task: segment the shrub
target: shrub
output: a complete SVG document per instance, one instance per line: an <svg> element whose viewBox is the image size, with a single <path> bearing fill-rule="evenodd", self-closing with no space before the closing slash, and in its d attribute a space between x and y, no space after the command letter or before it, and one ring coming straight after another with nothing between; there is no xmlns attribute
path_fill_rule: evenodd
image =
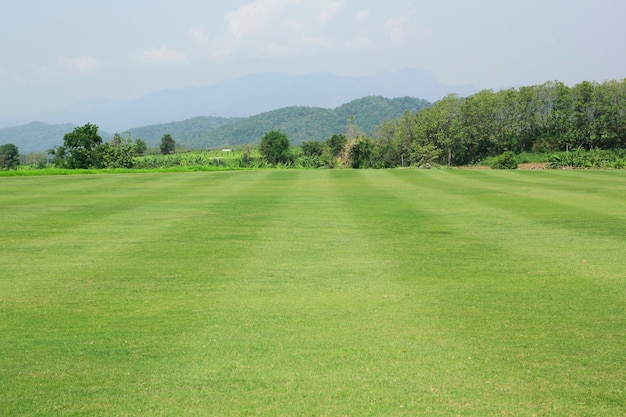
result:
<svg viewBox="0 0 626 417"><path fill-rule="evenodd" d="M504 152L504 153L497 157L495 161L491 164L490 169L518 169L518 163L513 152L509 151Z"/></svg>

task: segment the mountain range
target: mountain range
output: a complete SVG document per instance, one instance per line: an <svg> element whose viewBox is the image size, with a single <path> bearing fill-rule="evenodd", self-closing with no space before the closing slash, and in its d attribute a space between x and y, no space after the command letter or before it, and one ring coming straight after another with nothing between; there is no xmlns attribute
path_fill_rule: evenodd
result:
<svg viewBox="0 0 626 417"><path fill-rule="evenodd" d="M333 109L317 107L291 106L248 117L236 117L230 118L206 116L200 116L177 122L151 125L130 129L121 135L128 134L132 139L141 138L150 147L158 146L164 134L170 134L178 144L193 148L206 149L247 144L256 144L265 132L276 129L283 131L289 138L292 145L298 145L305 141L322 141L336 133L346 132L348 122L353 116L353 122L362 133L370 135L381 122L398 118L406 111L415 112L432 105L427 100L408 97L390 99L377 96L368 96L342 105ZM17 146L22 154L50 149L63 144L63 136L73 130L76 126L72 124L60 124L56 125L39 122L33 122L22 126L0 129L0 144L11 143ZM106 142L112 138L112 133L101 130L99 133Z"/></svg>
<svg viewBox="0 0 626 417"><path fill-rule="evenodd" d="M350 101L367 96L400 97L417 97L434 102L453 92L463 96L474 94L478 90L472 85L451 86L440 83L432 72L419 68L409 68L391 72L382 72L368 76L345 76L327 73L294 74L278 73L257 73L208 85L166 90L131 99L96 98L44 113L24 115L13 123L3 118L1 127L8 127L33 121L40 121L53 124L70 123L81 125L90 122L98 125L102 130L123 132L135 127L188 119L198 116L233 117L247 117L261 113L291 106L334 108Z"/></svg>
<svg viewBox="0 0 626 417"><path fill-rule="evenodd" d="M340 122L344 127L347 117L345 104L366 97L419 97L422 101L435 102L451 92L466 97L479 91L472 85L451 86L440 83L432 72L418 68L410 68L392 72L383 72L369 76L354 77L323 73L301 74L259 73L220 82L212 85L160 91L133 99L123 100L101 98L85 101L50 112L25 116L22 120L39 121L15 126L4 120L2 126L11 126L0 130L0 143L15 143L23 153L48 149L61 143L63 134L68 132L68 125L79 126L89 122L99 126L104 138L109 137L104 132L129 132L153 145L161 131L180 129L179 139L193 146L218 146L256 140L258 134L262 129L279 127L294 136L295 141L318 139L332 129L336 133ZM352 111L364 133L370 133L369 121L377 118L363 117ZM379 100L380 121L396 114L385 109L384 103ZM305 135L296 125L303 123L310 129ZM267 121L274 119L284 119L280 123ZM339 112L338 118L333 118L332 111ZM414 110L413 103L406 110Z"/></svg>

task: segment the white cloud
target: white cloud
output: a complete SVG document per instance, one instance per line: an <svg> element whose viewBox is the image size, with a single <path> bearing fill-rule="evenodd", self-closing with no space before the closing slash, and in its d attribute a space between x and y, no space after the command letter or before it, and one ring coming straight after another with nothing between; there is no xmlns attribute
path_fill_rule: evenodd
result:
<svg viewBox="0 0 626 417"><path fill-rule="evenodd" d="M322 10L318 13L317 20L323 23L327 23L337 16L338 13L340 12L344 5L344 0L332 0L334 1L326 2L323 6Z"/></svg>
<svg viewBox="0 0 626 417"><path fill-rule="evenodd" d="M418 25L414 22L413 2L408 2L405 6L402 14L395 17L390 18L386 20L384 25L387 32L392 43L398 44L407 41L424 40L432 36L432 30L426 27Z"/></svg>
<svg viewBox="0 0 626 417"><path fill-rule="evenodd" d="M338 30L329 31L327 25L335 20L346 6L346 0L319 0L314 2L306 0L255 0L231 12L226 15L226 26L218 41L212 43L215 58L223 58L241 53L247 56L263 57L282 56L280 57L317 56L325 52L338 49L341 45L345 45L346 40L338 37ZM349 30L349 27L343 27L341 31Z"/></svg>
<svg viewBox="0 0 626 417"><path fill-rule="evenodd" d="M227 14L227 31L221 52L228 53L232 52L234 47L245 39L267 27L267 25L271 17L284 6L294 3L296 0L257 0Z"/></svg>
<svg viewBox="0 0 626 417"><path fill-rule="evenodd" d="M147 63L166 64L178 64L187 62L187 57L184 53L170 48L164 44L158 47L153 47L150 49L141 53L142 62L143 61Z"/></svg>

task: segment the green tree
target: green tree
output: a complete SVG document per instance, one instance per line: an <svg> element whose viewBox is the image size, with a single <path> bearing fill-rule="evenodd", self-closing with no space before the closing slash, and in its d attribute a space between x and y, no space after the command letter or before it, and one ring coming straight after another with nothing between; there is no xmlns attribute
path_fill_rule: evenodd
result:
<svg viewBox="0 0 626 417"><path fill-rule="evenodd" d="M288 137L279 130L274 130L264 134L260 141L259 150L261 154L269 164L274 165L281 163L288 163L291 159L289 152L289 148L290 146Z"/></svg>
<svg viewBox="0 0 626 417"><path fill-rule="evenodd" d="M585 81L574 86L572 90L572 127L569 132L569 140L570 147L582 147L586 149L590 149L595 146L595 142L596 138L594 130L594 119L596 110L594 100L594 90L597 84Z"/></svg>
<svg viewBox="0 0 626 417"><path fill-rule="evenodd" d="M64 135L64 144L56 148L53 152L55 156L55 164L64 167L72 169L83 168L91 168L100 166L101 162L99 148L103 141L98 132L98 126L88 123L83 126L75 128L73 132Z"/></svg>
<svg viewBox="0 0 626 417"><path fill-rule="evenodd" d="M449 94L436 104L435 114L438 116L437 131L435 138L437 145L446 155L446 162L449 167L453 162L453 151L459 147L460 137L460 117L461 107L464 100L456 94Z"/></svg>
<svg viewBox="0 0 626 417"><path fill-rule="evenodd" d="M335 158L341 155L347 143L347 139L345 135L341 134L335 134L326 140L326 143L329 148L332 157Z"/></svg>
<svg viewBox="0 0 626 417"><path fill-rule="evenodd" d="M433 143L421 143L417 141L413 143L412 150L410 157L412 163L418 166L427 166L437 162L441 155L443 151Z"/></svg>
<svg viewBox="0 0 626 417"><path fill-rule="evenodd" d="M175 141L170 134L166 134L161 138L160 150L163 155L166 155L171 154L175 152L176 143Z"/></svg>
<svg viewBox="0 0 626 417"><path fill-rule="evenodd" d="M0 169L16 169L20 164L20 159L19 150L17 146L11 143L0 146Z"/></svg>
<svg viewBox="0 0 626 417"><path fill-rule="evenodd" d="M461 131L461 141L460 147L463 151L458 159L463 164L476 162L490 155L493 151L498 131L497 103L495 94L490 90L483 90L478 93L464 100L461 106L461 120L463 125Z"/></svg>
<svg viewBox="0 0 626 417"><path fill-rule="evenodd" d="M102 167L113 168L133 168L134 158L136 154L136 148L131 139L121 137L117 132L110 143L106 143L100 146L101 161Z"/></svg>
<svg viewBox="0 0 626 417"><path fill-rule="evenodd" d="M136 155L143 155L145 154L147 150L147 146L146 142L139 138L138 137L135 141L135 151Z"/></svg>
<svg viewBox="0 0 626 417"><path fill-rule="evenodd" d="M592 96L593 104L595 111L593 122L593 132L596 141L593 145L602 149L621 148L626 144L626 136L624 135L626 127L626 80L621 82L615 81L608 81L595 86Z"/></svg>
<svg viewBox="0 0 626 417"><path fill-rule="evenodd" d="M302 143L302 152L304 156L318 156L316 157L322 156L325 150L325 147L323 143L315 141L306 141Z"/></svg>
<svg viewBox="0 0 626 417"><path fill-rule="evenodd" d="M363 138L358 141L354 143L350 150L350 154L351 164L352 168L358 169L363 168L367 168L371 167L372 163L372 157L374 146L370 138Z"/></svg>

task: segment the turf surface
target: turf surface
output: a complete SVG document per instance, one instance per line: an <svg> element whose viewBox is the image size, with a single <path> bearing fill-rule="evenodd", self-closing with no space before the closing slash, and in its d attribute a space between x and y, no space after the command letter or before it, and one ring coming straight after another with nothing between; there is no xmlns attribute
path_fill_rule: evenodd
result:
<svg viewBox="0 0 626 417"><path fill-rule="evenodd" d="M624 416L626 405L626 175L611 171L488 171L342 170L292 171L271 170L239 172L99 175L0 178L0 416L257 416L374 416L389 415Z"/></svg>

